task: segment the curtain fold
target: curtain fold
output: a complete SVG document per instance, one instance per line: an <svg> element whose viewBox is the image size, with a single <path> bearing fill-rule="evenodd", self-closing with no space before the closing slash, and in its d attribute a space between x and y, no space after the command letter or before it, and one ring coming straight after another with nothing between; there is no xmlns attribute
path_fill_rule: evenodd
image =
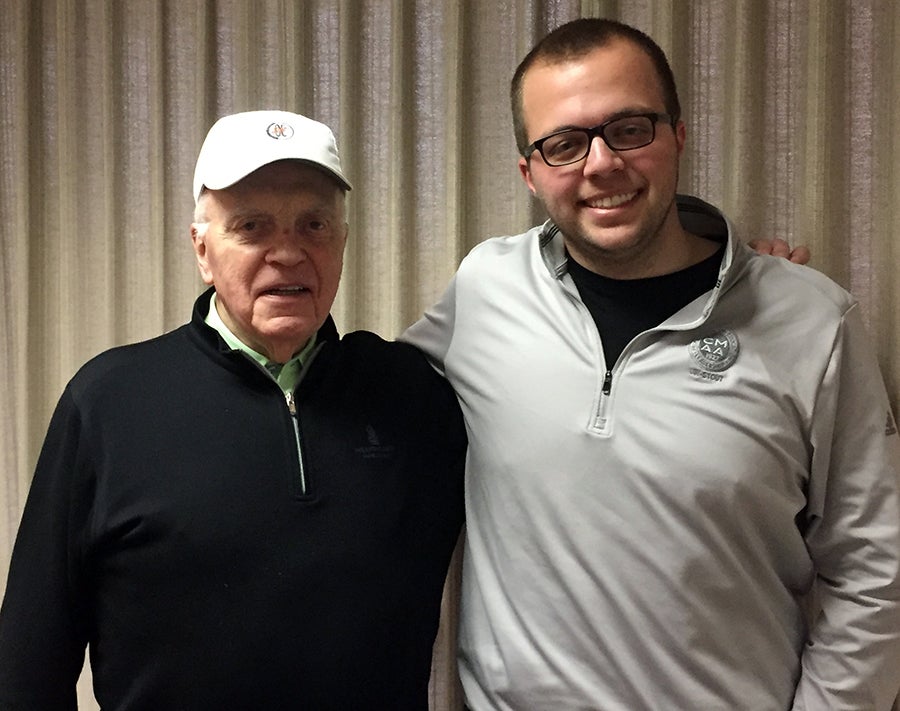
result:
<svg viewBox="0 0 900 711"><path fill-rule="evenodd" d="M154 336L185 321L201 287L189 242L193 163L206 130L220 114L274 106L302 112L330 125L336 132L353 189L345 271L334 314L342 331L365 328L393 338L439 296L463 255L487 236L518 233L543 217L518 176L508 103L508 84L515 66L539 36L561 23L585 14L616 17L646 30L668 51L679 83L688 135L680 188L722 206L744 237L777 236L812 247L814 264L858 297L896 410L900 396L900 296L896 282L900 255L900 91L900 4L887 0L734 0L583 1L567 0L187 0L5 0L0 31L0 327L5 335L0 393L7 405L0 417L0 584L4 584L11 548L37 455L53 407L67 380L86 359L111 346ZM458 562L448 584L444 629L436 647L433 709L458 709L460 698L452 670L454 607L458 594ZM87 682L82 681L83 708L93 708Z"/></svg>

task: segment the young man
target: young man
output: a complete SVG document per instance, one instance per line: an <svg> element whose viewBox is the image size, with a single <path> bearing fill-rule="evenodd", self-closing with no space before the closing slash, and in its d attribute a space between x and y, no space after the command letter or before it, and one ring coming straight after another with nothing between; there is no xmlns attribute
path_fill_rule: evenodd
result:
<svg viewBox="0 0 900 711"><path fill-rule="evenodd" d="M346 181L330 129L295 113L259 111L225 117L212 126L198 158L194 189L197 206L191 233L200 273L210 289L197 300L190 323L157 339L108 351L86 364L65 389L50 425L16 541L0 621L0 708L9 711L75 709L75 684L89 644L95 696L104 710L129 709L401 709L424 711L444 578L461 526L465 431L453 392L415 349L362 332L339 338L329 313L338 285L347 230L344 212Z"/></svg>
<svg viewBox="0 0 900 711"><path fill-rule="evenodd" d="M461 673L470 709L600 709L607 711L650 709L889 709L900 686L900 491L897 430L855 300L821 274L752 252L737 242L725 217L697 199L676 197L679 158L687 138L672 73L660 48L636 29L607 20L588 19L566 24L542 40L522 62L512 83L512 102L522 176L551 218L523 235L488 240L466 257L443 299L404 338L425 350L454 386L462 403L470 439L466 489L467 526L460 636ZM813 592L821 606L810 619L805 615Z"/></svg>

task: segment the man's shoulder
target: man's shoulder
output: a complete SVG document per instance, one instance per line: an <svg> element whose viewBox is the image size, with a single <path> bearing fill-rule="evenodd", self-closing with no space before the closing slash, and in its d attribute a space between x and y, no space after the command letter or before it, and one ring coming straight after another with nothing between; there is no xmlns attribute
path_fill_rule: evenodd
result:
<svg viewBox="0 0 900 711"><path fill-rule="evenodd" d="M354 372L364 376L372 376L382 379L389 378L399 385L430 385L443 388L445 382L443 377L436 372L420 349L410 343L398 341L389 341L374 333L360 330L343 335L339 343L339 351L344 370L351 368Z"/></svg>
<svg viewBox="0 0 900 711"><path fill-rule="evenodd" d="M411 368L415 370L420 368L431 369L421 351L409 343L387 340L375 333L363 329L344 334L336 344L338 352L343 359L348 359L366 369L378 369L403 372Z"/></svg>
<svg viewBox="0 0 900 711"><path fill-rule="evenodd" d="M753 253L748 260L750 270L759 284L761 291L777 299L785 300L801 310L805 306L815 312L829 312L839 317L857 303L852 294L827 275L810 266L795 264L784 258Z"/></svg>
<svg viewBox="0 0 900 711"><path fill-rule="evenodd" d="M538 225L525 232L513 235L496 236L488 238L474 246L462 261L460 268L471 267L484 262L488 262L498 259L506 259L517 254L526 255L539 243L540 236L544 229L544 225Z"/></svg>
<svg viewBox="0 0 900 711"><path fill-rule="evenodd" d="M156 372L176 369L187 360L190 349L189 342L186 336L186 325L169 332L146 340L112 347L92 357L81 366L72 379L72 385L78 389L83 390L99 383L118 380L122 378L145 378Z"/></svg>
<svg viewBox="0 0 900 711"><path fill-rule="evenodd" d="M401 402L414 409L416 403L430 405L440 404L441 408L455 410L457 406L456 398L447 380L433 368L422 351L409 343L386 340L374 333L366 331L356 331L344 335L334 346L332 354L326 356L330 373L325 377L336 378L345 387L356 389L358 393L366 392L387 402Z"/></svg>

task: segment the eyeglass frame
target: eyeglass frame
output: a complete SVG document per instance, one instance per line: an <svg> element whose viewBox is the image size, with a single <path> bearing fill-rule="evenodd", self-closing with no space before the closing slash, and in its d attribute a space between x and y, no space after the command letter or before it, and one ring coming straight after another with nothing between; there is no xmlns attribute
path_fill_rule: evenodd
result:
<svg viewBox="0 0 900 711"><path fill-rule="evenodd" d="M599 136L610 150L617 152L633 150L645 147L654 142L656 135L656 124L664 121L674 128L680 118L676 116L665 113L648 112L618 116L593 127L587 128L573 127L554 132L535 141L525 148L522 155L529 160L535 151L539 153L544 163L549 167L561 167L579 162L589 155L594 138ZM605 135L605 131L608 126L619 121L634 118L647 118L652 120L652 133L649 141L640 145L626 148L616 148L611 146ZM542 151L544 142L554 137L571 132L587 133L588 141L584 154L578 158L564 163L551 164Z"/></svg>

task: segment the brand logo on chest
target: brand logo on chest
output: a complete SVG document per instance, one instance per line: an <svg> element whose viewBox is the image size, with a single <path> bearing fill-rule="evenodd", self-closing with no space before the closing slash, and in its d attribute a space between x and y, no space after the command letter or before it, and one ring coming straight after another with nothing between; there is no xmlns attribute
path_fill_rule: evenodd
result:
<svg viewBox="0 0 900 711"><path fill-rule="evenodd" d="M724 379L722 373L731 367L737 360L740 350L740 346L736 335L731 329L726 329L713 335L700 338L690 343L689 352L692 359L699 367L690 369L691 376L718 382Z"/></svg>
<svg viewBox="0 0 900 711"><path fill-rule="evenodd" d="M355 448L355 451L365 459L388 459L393 458L395 451L394 445L383 443L373 426L369 424L365 426L366 445Z"/></svg>

